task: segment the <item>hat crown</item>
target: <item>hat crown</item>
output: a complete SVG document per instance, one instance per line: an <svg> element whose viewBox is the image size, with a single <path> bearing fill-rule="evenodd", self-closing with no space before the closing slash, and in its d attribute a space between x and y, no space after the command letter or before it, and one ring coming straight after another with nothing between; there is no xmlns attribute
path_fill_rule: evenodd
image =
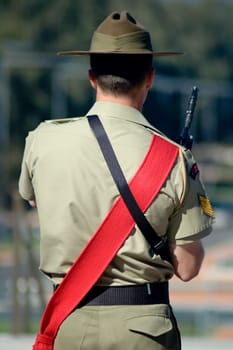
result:
<svg viewBox="0 0 233 350"><path fill-rule="evenodd" d="M144 29L128 12L124 11L120 12L114 12L103 21L96 30L93 35L90 47L90 52L96 52L121 53L125 52L130 53L137 53L152 54L152 48L150 36L149 32Z"/></svg>
<svg viewBox="0 0 233 350"><path fill-rule="evenodd" d="M109 16L100 24L96 30L96 32L104 34L111 36L119 36L139 31L145 31L145 30L141 24L140 24L126 11L119 12L115 11Z"/></svg>

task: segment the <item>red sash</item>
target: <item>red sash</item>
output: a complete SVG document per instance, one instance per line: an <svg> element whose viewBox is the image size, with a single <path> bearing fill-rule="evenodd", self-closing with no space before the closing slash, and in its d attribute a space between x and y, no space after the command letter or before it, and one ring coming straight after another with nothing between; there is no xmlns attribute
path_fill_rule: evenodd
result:
<svg viewBox="0 0 233 350"><path fill-rule="evenodd" d="M102 275L134 227L135 223L121 197L115 203L107 216L80 255L74 263L60 285L52 296L45 310L41 320L40 329L40 334L37 335L33 350L52 350L55 338L61 324L77 306ZM146 211L160 190L168 176L174 164L179 152L178 147L157 136L154 135L147 154L137 172L130 183L130 188L142 211Z"/></svg>

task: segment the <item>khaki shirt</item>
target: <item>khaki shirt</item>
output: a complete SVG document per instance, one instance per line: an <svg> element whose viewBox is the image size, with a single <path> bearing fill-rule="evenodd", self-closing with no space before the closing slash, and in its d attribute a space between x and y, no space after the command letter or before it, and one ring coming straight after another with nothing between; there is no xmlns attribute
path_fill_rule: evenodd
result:
<svg viewBox="0 0 233 350"><path fill-rule="evenodd" d="M119 194L96 140L90 128L86 117L58 120L52 120L41 123L35 130L29 133L26 143L19 182L19 190L22 197L27 200L36 199L40 225L41 242L40 257L40 269L56 283L60 282L61 276L65 275L75 260L106 216ZM198 240L210 233L213 219L213 213L198 172L191 152L180 147L179 157L162 189L148 210L146 215L154 229L159 235L168 237L169 242L179 245ZM140 112L133 108L114 103L96 102L87 115L98 114L106 130L128 183L137 171L148 149L154 133L161 134L149 124ZM99 281L98 285L120 285L169 280L173 274L173 267L167 262L162 260L157 256L151 258L149 254L149 246L141 232L135 227L129 237Z"/></svg>

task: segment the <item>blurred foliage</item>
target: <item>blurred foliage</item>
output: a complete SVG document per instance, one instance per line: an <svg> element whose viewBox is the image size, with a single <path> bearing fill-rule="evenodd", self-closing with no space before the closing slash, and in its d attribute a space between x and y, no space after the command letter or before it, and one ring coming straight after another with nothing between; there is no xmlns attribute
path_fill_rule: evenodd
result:
<svg viewBox="0 0 233 350"><path fill-rule="evenodd" d="M225 0L176 1L146 0L142 2L133 2L129 0L90 0L86 1L42 0L2 0L0 6L0 18L1 22L0 33L0 39L2 43L9 41L21 40L30 44L34 49L53 52L68 49L88 49L93 31L106 15L117 9L126 9L130 12L151 32L154 48L161 50L178 50L187 53L182 60L172 59L169 63L165 60L157 62L163 71L174 74L179 74L204 78L233 79L233 68L232 64L233 52L232 40L233 30L232 15L233 3Z"/></svg>

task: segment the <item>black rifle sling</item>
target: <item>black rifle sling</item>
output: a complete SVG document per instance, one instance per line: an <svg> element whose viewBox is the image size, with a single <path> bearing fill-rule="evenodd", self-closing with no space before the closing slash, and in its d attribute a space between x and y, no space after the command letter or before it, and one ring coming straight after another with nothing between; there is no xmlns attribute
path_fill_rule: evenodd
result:
<svg viewBox="0 0 233 350"><path fill-rule="evenodd" d="M150 255L152 256L155 254L160 255L162 259L169 260L168 248L166 244L166 241L159 237L139 207L129 187L113 149L110 141L98 116L96 115L89 115L88 120L89 124L94 133L112 176L121 195L129 211L136 223L138 227L148 242L150 246Z"/></svg>

